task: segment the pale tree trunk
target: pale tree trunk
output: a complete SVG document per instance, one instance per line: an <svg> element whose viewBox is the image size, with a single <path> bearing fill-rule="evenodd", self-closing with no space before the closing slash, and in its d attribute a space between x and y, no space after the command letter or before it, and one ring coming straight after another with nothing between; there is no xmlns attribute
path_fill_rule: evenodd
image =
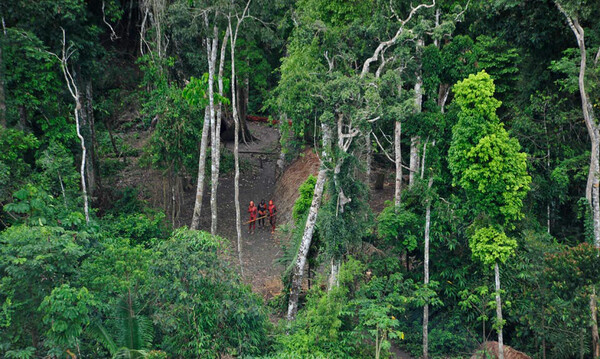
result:
<svg viewBox="0 0 600 359"><path fill-rule="evenodd" d="M427 288L429 284L429 258L430 236L431 212L431 199L427 199L426 212L425 224L424 237L424 284ZM423 309L423 359L428 359L428 331L429 313L429 309L428 302L425 302ZM431 189L433 182L433 176L429 178L428 189Z"/></svg>
<svg viewBox="0 0 600 359"><path fill-rule="evenodd" d="M298 299L301 288L308 253L311 244L318 213L320 207L324 186L326 179L327 168L324 162L326 157L326 151L328 151L331 140L331 130L327 124L322 123L323 149L323 153L321 157L321 162L314 190L312 202L309 211L303 235L293 269L293 277L291 283L290 297L289 302L287 316L288 321L294 320L298 309Z"/></svg>
<svg viewBox="0 0 600 359"><path fill-rule="evenodd" d="M414 184L419 167L420 161L419 154L420 140L419 136L414 136L411 138L410 155L410 160L409 165L410 169L409 178L409 187ZM423 90L423 81L421 64L419 63L416 73L416 81L414 86L415 98L415 113L418 114L422 112ZM416 48L418 56L421 56L423 45L424 47L424 40L420 37L417 41Z"/></svg>
<svg viewBox="0 0 600 359"><path fill-rule="evenodd" d="M450 91L451 87L447 84L440 84L438 94L438 106L440 107L440 111L441 113L445 113L445 105L447 101Z"/></svg>
<svg viewBox="0 0 600 359"><path fill-rule="evenodd" d="M218 208L217 201L217 196L219 179L220 165L220 137L221 121L222 105L220 101L216 107L216 114L213 120L212 141L213 141L212 145L211 156L212 160L211 173L211 233L216 235L217 225L217 212ZM219 69L217 77L218 81L218 92L220 97L223 97L224 88L223 81L223 74L226 48L229 35L229 30L227 30L222 43L220 57ZM216 60L216 48L212 47L215 53L213 55ZM214 102L212 107L215 107Z"/></svg>
<svg viewBox="0 0 600 359"><path fill-rule="evenodd" d="M236 16L237 20L235 31L233 31L231 21L231 14L228 15L228 30L231 36L231 44L230 48L231 62L231 93L233 118L235 123L234 140L234 169L235 173L234 184L234 197L236 216L236 225L238 257L240 266L240 273L242 277L244 276L243 261L242 235L241 228L241 218L239 196L239 179L240 175L239 170L239 138L240 122L237 110L236 71L235 66L235 51L238 33L240 25L247 15L248 10L251 0L248 0L241 18Z"/></svg>
<svg viewBox="0 0 600 359"><path fill-rule="evenodd" d="M402 132L401 127L401 123L398 119L395 122L394 138L395 156L395 167L396 171L395 180L395 193L394 198L395 206L398 210L401 204L402 178L402 168L401 145L401 134Z"/></svg>
<svg viewBox="0 0 600 359"><path fill-rule="evenodd" d="M555 4L559 10L565 17L569 26L574 33L580 52L580 64L578 80L578 84L584 121L586 125L590 139L591 145L590 163L586 191L586 197L593 213L594 241L595 248L600 249L600 173L600 129L595 120L595 116L592 104L587 93L585 83L585 75L587 64L587 51L585 43L585 33L576 16L569 15L563 8L559 2L555 0ZM590 311L592 319L592 332L593 350L594 358L600 357L600 348L595 300L595 292L590 302Z"/></svg>
<svg viewBox="0 0 600 359"><path fill-rule="evenodd" d="M200 146L200 156L198 168L198 176L194 209L192 221L190 228L194 230L198 230L201 216L201 210L203 198L204 184L205 170L206 158L208 143L208 135L210 128L209 110L207 106L205 109L204 121Z"/></svg>
<svg viewBox="0 0 600 359"><path fill-rule="evenodd" d="M554 1L559 10L565 17L576 38L580 53L580 64L578 80L583 116L587 128L591 143L591 149L590 164L586 189L586 197L592 207L594 228L594 246L600 249L600 195L598 189L599 183L600 157L599 153L600 145L600 129L595 121L595 116L592 104L587 93L585 85L585 75L587 64L587 54L584 29L580 25L577 17L571 16L564 10L558 1Z"/></svg>
<svg viewBox="0 0 600 359"><path fill-rule="evenodd" d="M371 132L372 131L368 130L365 136L366 156L366 174L365 172L367 188L370 188L371 166L372 166L372 153L371 136Z"/></svg>
<svg viewBox="0 0 600 359"><path fill-rule="evenodd" d="M335 287L337 287L339 284L338 276L341 264L341 260L337 258L332 258L331 261L331 271L330 276L328 282L328 291L329 291Z"/></svg>
<svg viewBox="0 0 600 359"><path fill-rule="evenodd" d="M87 224L89 224L89 208L88 193L85 174L87 150L85 140L81 133L80 114L82 110L80 95L76 82L68 67L68 59L72 54L72 50L66 49L66 34L64 29L62 29L62 48L61 57L53 53L49 53L56 57L61 63L61 68L69 91L75 102L76 107L75 108L74 113L76 124L76 132L81 144L82 154L80 169L81 182L82 188L82 194L84 202L84 212Z"/></svg>
<svg viewBox="0 0 600 359"><path fill-rule="evenodd" d="M208 38L207 43L208 75L209 73L208 84L209 110L211 141L211 174L213 177L216 172L215 150L216 138L216 121L214 95L214 82L218 41L218 30L215 25L213 28L213 39ZM210 200L211 212L211 234L215 235L216 233L217 220L216 197L216 191L213 191L214 182L211 187L211 196Z"/></svg>
<svg viewBox="0 0 600 359"><path fill-rule="evenodd" d="M501 304L501 300L500 291L501 291L500 284L500 277L499 266L496 262L494 267L495 275L495 287L496 291L495 295L496 303L496 310L497 320L498 330L497 328L498 336L498 359L504 359L503 336L503 327L502 323L503 321Z"/></svg>

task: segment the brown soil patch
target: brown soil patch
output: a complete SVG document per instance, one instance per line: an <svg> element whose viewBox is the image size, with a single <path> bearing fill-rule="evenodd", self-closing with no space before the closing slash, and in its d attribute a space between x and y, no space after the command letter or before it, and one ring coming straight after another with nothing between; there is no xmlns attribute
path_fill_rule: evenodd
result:
<svg viewBox="0 0 600 359"><path fill-rule="evenodd" d="M287 167L276 183L275 192L275 196L279 203L279 208L282 223L291 221L293 205L299 196L299 187L311 174L315 176L318 174L319 166L319 157L310 149L306 149L300 156Z"/></svg>
<svg viewBox="0 0 600 359"><path fill-rule="evenodd" d="M494 341L488 341L483 343L475 353L471 357L471 359L477 359L498 358L498 342ZM504 345L504 359L531 359L531 357L522 352L516 350L509 346Z"/></svg>

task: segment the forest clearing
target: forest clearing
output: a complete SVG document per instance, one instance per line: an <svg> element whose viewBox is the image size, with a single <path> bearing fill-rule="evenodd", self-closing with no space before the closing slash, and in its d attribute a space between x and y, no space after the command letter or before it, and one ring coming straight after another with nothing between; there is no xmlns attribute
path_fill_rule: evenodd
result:
<svg viewBox="0 0 600 359"><path fill-rule="evenodd" d="M497 358L501 359L600 358L598 299L600 280L600 1L558 0L17 0L0 2L0 357L12 359L47 358L281 358Z"/></svg>

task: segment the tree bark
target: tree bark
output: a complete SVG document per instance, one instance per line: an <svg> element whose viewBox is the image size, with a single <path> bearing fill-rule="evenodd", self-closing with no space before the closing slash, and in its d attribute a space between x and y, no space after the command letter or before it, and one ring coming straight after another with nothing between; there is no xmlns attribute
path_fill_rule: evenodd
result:
<svg viewBox="0 0 600 359"><path fill-rule="evenodd" d="M215 145L216 145L216 121L214 91L214 82L218 41L218 30L216 26L213 27L213 39L207 38L207 45L208 72L209 76L208 83L209 111L211 139L211 177L213 177L216 172L215 152L217 152ZM211 234L215 235L217 224L216 192L213 191L214 182L211 187L211 196L210 200L211 212Z"/></svg>
<svg viewBox="0 0 600 359"><path fill-rule="evenodd" d="M395 196L394 194L395 204L396 208L399 208L401 204L402 178L402 168L401 145L401 134L402 132L401 127L401 123L398 119L395 122L394 140L395 152L395 166L396 170L395 183Z"/></svg>
<svg viewBox="0 0 600 359"><path fill-rule="evenodd" d="M500 289L500 277L499 266L496 262L494 267L495 275L495 286L496 292L495 296L496 302L496 306L497 324L498 326L497 330L498 334L498 359L504 359L503 336L502 322L503 322L501 303Z"/></svg>
<svg viewBox="0 0 600 359"><path fill-rule="evenodd" d="M587 64L587 50L585 44L585 33L576 16L572 16L564 10L559 1L555 0L555 4L559 10L565 17L569 26L574 34L580 51L580 64L578 80L578 85L580 94L582 110L584 119L591 143L590 163L586 188L586 197L593 213L594 241L595 248L600 248L600 172L600 129L595 120L595 116L592 104L587 93L585 85L585 75ZM600 350L598 342L598 328L596 319L595 292L590 302L590 309L593 320L592 331L593 350L594 358L600 357Z"/></svg>
<svg viewBox="0 0 600 359"><path fill-rule="evenodd" d="M86 224L89 224L90 219L89 216L89 208L88 193L85 174L87 150L85 140L81 133L80 112L82 109L80 94L75 80L68 67L68 59L70 55L67 51L66 46L66 34L64 28L62 31L62 52L59 58L56 54L52 54L61 62L61 68L69 91L75 102L75 108L74 113L76 124L76 132L81 144L82 153L80 169L80 173L82 189L82 194L84 202L84 213L86 220Z"/></svg>
<svg viewBox="0 0 600 359"><path fill-rule="evenodd" d="M219 101L218 105L216 105L216 114L213 120L213 130L211 158L212 158L211 175L211 233L216 235L217 225L217 210L218 212L217 196L219 179L220 165L220 139L221 125L222 103ZM226 48L229 35L229 30L228 28L222 42L219 63L219 69L217 77L218 83L218 89L219 97L222 98L224 91L223 76ZM213 42L213 49L215 53L212 54L215 60L216 60L216 49ZM215 66L216 62L213 62L213 66ZM212 41L218 41L218 38ZM215 32L217 36L219 35Z"/></svg>
<svg viewBox="0 0 600 359"><path fill-rule="evenodd" d="M328 291L329 291L335 287L337 287L339 283L338 278L338 276L341 264L341 260L337 258L332 258L331 261L331 269L330 276L328 282Z"/></svg>
<svg viewBox="0 0 600 359"><path fill-rule="evenodd" d="M241 18L236 16L237 22L235 32L233 30L231 22L231 14L228 15L228 30L231 36L231 44L230 48L231 62L231 92L233 117L235 125L234 136L234 169L235 173L234 186L234 197L236 216L236 225L238 257L240 266L240 273L242 277L244 276L243 263L242 235L241 228L241 218L239 196L239 138L240 122L237 110L236 72L235 65L235 51L238 33L240 25L246 16L251 0L248 0Z"/></svg>
<svg viewBox="0 0 600 359"><path fill-rule="evenodd" d="M87 146L87 160L86 171L88 190L91 197L93 198L97 196L101 187L101 181L99 167L99 161L96 149L97 149L97 139L95 131L95 119L93 111L93 89L91 80L87 80L85 83L85 106L81 113L82 134L86 140Z"/></svg>
<svg viewBox="0 0 600 359"><path fill-rule="evenodd" d="M209 116L209 110L206 106L205 111L204 121L200 146L200 156L198 170L198 176L194 209L192 221L190 228L194 230L198 230L201 216L201 212L203 197L205 172L206 156L208 144L208 137L210 121Z"/></svg>
<svg viewBox="0 0 600 359"><path fill-rule="evenodd" d="M582 110L585 122L591 142L591 147L590 164L586 189L586 197L592 208L593 215L594 237L594 246L600 249L600 195L598 187L600 186L599 172L600 168L600 156L599 152L600 148L600 129L595 121L595 116L592 104L587 93L585 85L585 75L587 64L587 52L585 44L585 34L584 30L579 23L578 18L570 15L563 9L559 2L555 0L555 4L559 10L565 17L569 26L574 33L580 52L580 64L578 80L578 85L580 94Z"/></svg>
<svg viewBox="0 0 600 359"><path fill-rule="evenodd" d="M321 124L323 135L323 153L321 157L321 163L316 182L312 201L298 253L294 265L290 296L287 315L287 320L294 320L298 309L298 299L301 288L308 252L309 251L320 205L326 178L327 169L325 163L326 153L331 141L331 131L326 123Z"/></svg>
<svg viewBox="0 0 600 359"><path fill-rule="evenodd" d="M425 224L424 237L424 283L425 287L428 287L429 281L429 256L430 234L431 212L431 199L427 199L426 212ZM428 359L428 331L429 311L428 302L426 302L423 309L423 359ZM431 189L433 182L433 176L429 178L428 189Z"/></svg>
<svg viewBox="0 0 600 359"><path fill-rule="evenodd" d="M370 183L372 160L372 151L373 153L371 142L371 133L370 128L367 132L365 136L366 156L366 170L365 172L367 188L370 188Z"/></svg>

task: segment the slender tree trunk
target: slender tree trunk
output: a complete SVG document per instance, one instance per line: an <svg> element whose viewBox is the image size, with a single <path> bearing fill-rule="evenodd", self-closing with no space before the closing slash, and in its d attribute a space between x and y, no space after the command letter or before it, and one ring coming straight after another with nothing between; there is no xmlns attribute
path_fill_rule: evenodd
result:
<svg viewBox="0 0 600 359"><path fill-rule="evenodd" d="M496 262L494 267L495 275L495 281L496 295L495 293L496 301L496 309L498 330L497 328L498 336L498 359L504 359L503 336L503 324L502 326L503 321L501 304L500 287L500 277L499 266Z"/></svg>
<svg viewBox="0 0 600 359"><path fill-rule="evenodd" d="M93 92L91 79L85 82L85 106L81 113L82 114L81 118L82 132L87 144L87 160L86 171L88 190L91 197L96 197L101 186L101 181L99 169L99 162L97 152L97 139L95 129L95 119L93 109Z"/></svg>
<svg viewBox="0 0 600 359"><path fill-rule="evenodd" d="M204 121L200 146L200 156L198 170L198 176L194 209L192 221L190 228L196 230L198 229L201 216L201 210L203 198L205 172L206 156L208 144L208 135L210 127L209 109L206 106L205 111Z"/></svg>
<svg viewBox="0 0 600 359"><path fill-rule="evenodd" d="M234 187L234 197L236 216L236 227L237 239L238 255L240 266L240 271L242 278L244 274L243 265L242 232L241 231L241 220L239 196L239 141L240 121L237 109L236 71L235 66L235 51L238 33L240 25L246 16L251 0L248 0L241 18L236 16L238 20L235 31L233 31L231 21L232 16L229 13L228 20L228 29L231 36L231 44L230 48L231 62L231 92L233 117L235 125L234 136L234 168L235 172Z"/></svg>
<svg viewBox="0 0 600 359"><path fill-rule="evenodd" d="M426 212L425 224L424 239L424 284L427 288L429 284L429 258L430 236L431 210L431 199L427 199ZM423 309L423 359L428 359L428 332L429 310L428 302L426 302ZM433 176L429 178L428 189L431 189L433 182Z"/></svg>
<svg viewBox="0 0 600 359"><path fill-rule="evenodd" d="M600 249L600 192L599 188L600 184L599 174L600 168L600 130L595 120L595 116L593 107L586 90L585 81L585 76L587 64L587 51L585 43L585 33L576 16L572 16L565 11L559 2L555 0L555 4L559 10L565 17L569 26L574 34L580 51L580 64L578 80L578 84L584 121L586 125L590 139L591 145L590 164L586 189L586 197L591 206L593 215L594 239L594 246ZM594 345L593 350L594 358L598 358L600 354L600 350L598 342L598 330L597 321L593 321L592 330L592 338ZM590 309L592 318L596 318L595 305L595 301L592 309L592 301L590 301Z"/></svg>
<svg viewBox="0 0 600 359"><path fill-rule="evenodd" d="M398 119L395 122L394 140L395 152L395 166L396 170L395 183L395 196L394 194L395 204L396 208L399 208L401 204L402 178L403 174L402 167L401 144L401 134L402 132L401 127L401 123Z"/></svg>
<svg viewBox="0 0 600 359"><path fill-rule="evenodd" d="M216 165L215 154L217 151L215 146L217 141L216 138L216 122L214 90L214 82L218 41L218 30L215 25L213 28L213 39L208 38L206 42L210 45L207 46L208 70L209 77L208 82L209 111L211 134L211 173L213 178L216 171ZM211 197L210 201L211 211L211 234L215 235L217 226L217 214L216 191L213 192L214 183L211 184Z"/></svg>
<svg viewBox="0 0 600 359"><path fill-rule="evenodd" d="M289 321L295 319L298 307L298 299L301 288L308 252L309 251L320 205L326 178L327 169L324 162L326 157L326 152L329 148L331 140L331 130L327 124L323 123L321 124L323 135L323 153L321 159L320 169L318 174L311 205L307 219L302 239L293 269L293 276L291 284L291 289L287 315Z"/></svg>
<svg viewBox="0 0 600 359"><path fill-rule="evenodd" d="M89 214L89 208L88 193L85 174L87 150L85 140L81 133L80 114L82 110L80 95L76 82L68 67L68 56L66 48L66 34L64 28L62 31L62 56L60 57L54 54L61 62L61 68L69 91L75 102L76 107L75 108L74 113L76 124L76 132L81 144L82 153L80 171L82 190L82 194L84 202L84 212L87 225L90 221Z"/></svg>
<svg viewBox="0 0 600 359"><path fill-rule="evenodd" d="M87 189L85 172L86 164L87 150L84 138L81 134L80 127L80 121L79 114L81 110L81 105L78 92L77 90L75 91L76 95L75 97L76 107L74 112L76 123L76 129L77 135L80 141L82 151L82 155L80 168L80 172L82 188L82 193L84 201L84 212L86 220L89 225L89 210L88 191ZM72 87L77 87L74 83Z"/></svg>
<svg viewBox="0 0 600 359"><path fill-rule="evenodd" d="M580 93L581 103L584 119L589 135L592 148L591 147L590 165L586 190L586 197L592 207L594 228L594 246L600 249L600 197L598 189L599 184L600 157L599 153L600 145L600 129L596 123L594 111L593 107L586 90L585 81L585 76L587 64L587 52L585 42L585 35L584 30L579 23L578 18L567 13L562 7L559 2L555 0L555 4L559 10L565 17L569 26L575 35L580 52L580 64L578 80L578 85Z"/></svg>
<svg viewBox="0 0 600 359"><path fill-rule="evenodd" d="M418 171L420 160L419 152L420 140L419 136L414 136L411 138L410 157L409 165L410 169L409 178L409 186L413 185ZM419 63L416 73L416 81L414 86L415 98L415 113L418 114L422 112L423 92L423 81L421 64ZM416 45L416 49L418 56L421 56L423 45L424 47L424 39L419 38Z"/></svg>
<svg viewBox="0 0 600 359"><path fill-rule="evenodd" d="M339 271L341 266L341 260L337 258L332 258L331 261L331 271L330 276L328 282L328 291L329 291L335 287L337 287L339 283L338 278Z"/></svg>
<svg viewBox="0 0 600 359"><path fill-rule="evenodd" d="M372 151L373 153L371 142L371 132L372 131L368 130L365 136L366 154L366 180L367 188L370 188L371 166L372 168Z"/></svg>
<svg viewBox="0 0 600 359"><path fill-rule="evenodd" d="M220 102L216 106L216 114L213 120L213 141L211 155L212 155L211 178L211 233L216 235L217 225L217 211L218 209L217 200L220 166L220 134L221 124L222 104ZM224 88L223 81L223 76L226 48L229 35L229 31L228 28L222 42L219 63L219 69L217 77L218 81L218 92L220 97L223 97ZM213 56L216 61L216 48L213 47L214 52Z"/></svg>

